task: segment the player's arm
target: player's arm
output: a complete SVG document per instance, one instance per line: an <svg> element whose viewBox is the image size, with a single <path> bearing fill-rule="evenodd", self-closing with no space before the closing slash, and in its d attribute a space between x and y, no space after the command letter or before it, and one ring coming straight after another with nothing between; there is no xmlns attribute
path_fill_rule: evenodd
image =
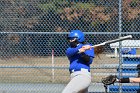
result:
<svg viewBox="0 0 140 93"><path fill-rule="evenodd" d="M129 78L130 82L133 82L140 83L140 77L138 78Z"/></svg>
<svg viewBox="0 0 140 93"><path fill-rule="evenodd" d="M69 48L66 50L66 54L69 58L70 57L78 53L79 53L79 49L83 46L81 45L80 45L75 48Z"/></svg>
<svg viewBox="0 0 140 93"><path fill-rule="evenodd" d="M76 48L68 48L66 52L66 55L69 57L73 56L74 54L78 53L79 50Z"/></svg>
<svg viewBox="0 0 140 93"><path fill-rule="evenodd" d="M81 53L81 57L84 62L90 62L91 59L90 56L86 55L85 53Z"/></svg>
<svg viewBox="0 0 140 93"><path fill-rule="evenodd" d="M88 63L91 63L93 60L94 54L93 50L94 51L91 47L90 45L85 45L87 46L83 46L83 47L79 49L80 54L81 52L80 56L81 54L81 58L84 62ZM86 54L88 53L85 53L86 50L91 51L93 52Z"/></svg>
<svg viewBox="0 0 140 93"><path fill-rule="evenodd" d="M110 75L104 78L102 78L102 83L106 85L110 85L115 83L113 82L126 83L140 83L140 77L134 78L129 77L131 78L124 78L118 79L116 75Z"/></svg>
<svg viewBox="0 0 140 93"><path fill-rule="evenodd" d="M123 78L118 81L121 83L140 83L140 78Z"/></svg>
<svg viewBox="0 0 140 93"><path fill-rule="evenodd" d="M94 48L94 54L100 58L99 54L100 56L101 52L102 54L104 50L103 47L104 46L97 46L95 47ZM86 45L82 47L81 50L83 53L85 50L89 50L93 47L89 45Z"/></svg>

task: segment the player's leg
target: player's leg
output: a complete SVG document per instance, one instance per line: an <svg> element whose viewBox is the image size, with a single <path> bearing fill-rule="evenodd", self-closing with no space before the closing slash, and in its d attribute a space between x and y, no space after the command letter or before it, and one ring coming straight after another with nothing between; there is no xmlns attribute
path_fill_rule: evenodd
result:
<svg viewBox="0 0 140 93"><path fill-rule="evenodd" d="M84 89L78 92L79 93L88 93L88 88Z"/></svg>
<svg viewBox="0 0 140 93"><path fill-rule="evenodd" d="M85 74L76 74L78 75L74 74L76 75L71 75L72 77L71 81L70 81L63 91L62 93L88 93L88 88L91 82L91 77L88 73L87 75Z"/></svg>

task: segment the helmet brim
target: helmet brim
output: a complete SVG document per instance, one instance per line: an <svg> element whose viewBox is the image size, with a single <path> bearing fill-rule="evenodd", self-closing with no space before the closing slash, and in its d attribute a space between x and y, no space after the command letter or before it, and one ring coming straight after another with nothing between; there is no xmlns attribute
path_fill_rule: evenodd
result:
<svg viewBox="0 0 140 93"><path fill-rule="evenodd" d="M67 40L74 40L76 38L77 40L77 37L67 37Z"/></svg>

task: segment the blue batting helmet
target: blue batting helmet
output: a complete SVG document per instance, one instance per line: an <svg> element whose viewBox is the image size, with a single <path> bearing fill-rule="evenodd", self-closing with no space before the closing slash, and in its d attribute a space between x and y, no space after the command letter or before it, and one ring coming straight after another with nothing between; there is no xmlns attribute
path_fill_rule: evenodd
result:
<svg viewBox="0 0 140 93"><path fill-rule="evenodd" d="M85 41L84 34L82 31L78 30L72 30L68 36L68 39L76 38L79 43L80 41L80 43Z"/></svg>

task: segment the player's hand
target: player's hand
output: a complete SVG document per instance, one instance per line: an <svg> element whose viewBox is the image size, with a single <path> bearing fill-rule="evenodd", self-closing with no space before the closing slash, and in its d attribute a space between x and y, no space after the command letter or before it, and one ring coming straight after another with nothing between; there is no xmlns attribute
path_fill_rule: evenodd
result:
<svg viewBox="0 0 140 93"><path fill-rule="evenodd" d="M81 47L86 50L90 50L92 47L89 45L84 45L86 46Z"/></svg>
<svg viewBox="0 0 140 93"><path fill-rule="evenodd" d="M79 51L79 53L81 53L85 52L85 49L84 48L80 48Z"/></svg>
<svg viewBox="0 0 140 93"><path fill-rule="evenodd" d="M87 45L83 46L83 47L79 49L79 53L82 53L86 51L87 50L91 49L92 47L90 45Z"/></svg>

